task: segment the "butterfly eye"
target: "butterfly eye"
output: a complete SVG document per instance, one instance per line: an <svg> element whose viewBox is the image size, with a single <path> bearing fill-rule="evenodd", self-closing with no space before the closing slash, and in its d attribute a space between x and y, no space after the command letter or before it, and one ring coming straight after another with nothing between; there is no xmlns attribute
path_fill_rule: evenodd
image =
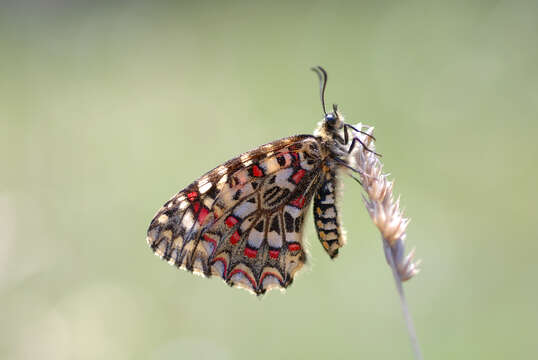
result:
<svg viewBox="0 0 538 360"><path fill-rule="evenodd" d="M325 120L328 124L332 126L335 125L337 117L332 113L325 115Z"/></svg>

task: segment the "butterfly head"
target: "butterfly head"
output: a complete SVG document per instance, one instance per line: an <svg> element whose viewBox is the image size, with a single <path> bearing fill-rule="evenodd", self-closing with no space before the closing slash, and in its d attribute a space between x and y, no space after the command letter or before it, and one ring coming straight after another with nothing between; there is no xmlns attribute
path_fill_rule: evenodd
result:
<svg viewBox="0 0 538 360"><path fill-rule="evenodd" d="M331 133L337 132L343 128L344 124L342 115L338 112L337 105L333 103L333 111L327 114L325 103L325 91L328 78L327 73L320 65L311 69L318 75L320 83L320 95L322 106L323 111L325 115L324 120L322 126L326 132Z"/></svg>
<svg viewBox="0 0 538 360"><path fill-rule="evenodd" d="M343 118L341 114L338 112L337 105L333 103L333 112L326 114L324 120L324 124L328 131L337 131L343 128L344 124Z"/></svg>

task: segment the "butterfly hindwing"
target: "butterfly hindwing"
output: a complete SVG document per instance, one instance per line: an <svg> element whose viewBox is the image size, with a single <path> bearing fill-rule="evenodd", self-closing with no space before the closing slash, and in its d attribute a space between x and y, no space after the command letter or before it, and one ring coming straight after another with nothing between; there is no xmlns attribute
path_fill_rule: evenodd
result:
<svg viewBox="0 0 538 360"><path fill-rule="evenodd" d="M306 210L322 178L320 148L317 138L307 135L299 135L275 141L243 154L210 171L178 193L159 210L151 223L148 232L148 243L158 256L181 268L208 276L218 276L231 285L242 287L259 294L273 288L285 288L292 282L295 274L302 266L306 259L302 241L303 222Z"/></svg>

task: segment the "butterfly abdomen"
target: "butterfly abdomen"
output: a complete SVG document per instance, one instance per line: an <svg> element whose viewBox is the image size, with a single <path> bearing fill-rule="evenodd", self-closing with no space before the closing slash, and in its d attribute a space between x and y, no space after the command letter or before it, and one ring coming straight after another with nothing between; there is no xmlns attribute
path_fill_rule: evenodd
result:
<svg viewBox="0 0 538 360"><path fill-rule="evenodd" d="M337 200L339 181L336 174L337 170L334 167L324 166L322 179L319 187L314 197L314 221L318 237L323 247L327 252L331 258L335 258L338 254L339 250L345 243L345 239L338 213Z"/></svg>

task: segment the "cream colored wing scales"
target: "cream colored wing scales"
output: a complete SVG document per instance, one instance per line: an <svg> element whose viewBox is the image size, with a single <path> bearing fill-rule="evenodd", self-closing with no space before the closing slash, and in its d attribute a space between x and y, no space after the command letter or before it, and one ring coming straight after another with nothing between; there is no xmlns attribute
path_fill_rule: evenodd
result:
<svg viewBox="0 0 538 360"><path fill-rule="evenodd" d="M246 153L210 171L176 195L161 208L152 221L148 230L148 243L157 255L180 268L208 276L219 276L231 285L241 287L260 294L271 288L285 287L291 284L294 275L304 263L305 256L302 244L302 230L304 215L313 194L319 184L321 159L318 141L313 136L302 135L279 140Z"/></svg>

